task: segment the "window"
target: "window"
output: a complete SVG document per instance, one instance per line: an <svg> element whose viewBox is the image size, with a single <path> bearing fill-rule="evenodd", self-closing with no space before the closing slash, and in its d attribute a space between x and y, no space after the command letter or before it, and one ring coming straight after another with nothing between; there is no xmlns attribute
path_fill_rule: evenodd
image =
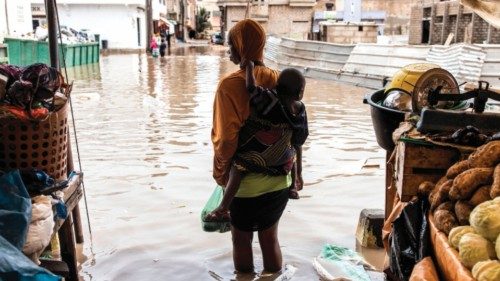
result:
<svg viewBox="0 0 500 281"><path fill-rule="evenodd" d="M363 31L363 26L358 26L358 31Z"/></svg>

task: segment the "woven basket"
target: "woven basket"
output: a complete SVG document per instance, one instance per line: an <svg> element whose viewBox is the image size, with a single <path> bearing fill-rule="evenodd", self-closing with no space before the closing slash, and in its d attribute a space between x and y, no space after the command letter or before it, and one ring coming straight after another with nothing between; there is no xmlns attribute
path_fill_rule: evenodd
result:
<svg viewBox="0 0 500 281"><path fill-rule="evenodd" d="M28 168L36 168L44 171L56 180L64 180L67 176L67 169L68 127L67 116L68 106L67 102L61 109L56 112L52 112L46 120L42 121L26 121L17 119L10 117L0 117L0 170L7 171L5 170Z"/></svg>

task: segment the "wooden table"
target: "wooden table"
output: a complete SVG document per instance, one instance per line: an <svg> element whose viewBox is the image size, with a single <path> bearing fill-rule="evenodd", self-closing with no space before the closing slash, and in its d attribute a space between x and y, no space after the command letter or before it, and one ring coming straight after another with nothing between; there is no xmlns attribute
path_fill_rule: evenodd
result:
<svg viewBox="0 0 500 281"><path fill-rule="evenodd" d="M68 212L68 216L65 220L59 219L55 222L54 233L59 233L59 238L61 257L62 261L48 260L41 259L41 266L56 274L63 276L68 281L78 281L78 269L76 247L76 243L82 243L83 239L79 207L78 203L83 194L82 181L83 183L83 174L79 173L73 177L69 183L67 188L63 189L64 195L64 201Z"/></svg>

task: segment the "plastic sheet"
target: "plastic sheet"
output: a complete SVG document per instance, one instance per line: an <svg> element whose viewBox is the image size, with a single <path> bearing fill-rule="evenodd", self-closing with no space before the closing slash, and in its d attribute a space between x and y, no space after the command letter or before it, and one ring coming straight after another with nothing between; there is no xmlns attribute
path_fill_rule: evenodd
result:
<svg viewBox="0 0 500 281"><path fill-rule="evenodd" d="M32 209L31 200L22 180L18 170L14 170L1 176L0 179L0 236L4 237L9 242L15 247L20 250L22 249L26 239L29 224L31 220Z"/></svg>
<svg viewBox="0 0 500 281"><path fill-rule="evenodd" d="M429 205L427 200L420 200L411 202L404 207L399 217L393 223L393 228L389 238L389 250L390 266L391 272L401 280L409 280L414 266L417 262L430 255L431 251L429 229L428 221L426 215Z"/></svg>
<svg viewBox="0 0 500 281"><path fill-rule="evenodd" d="M201 217L202 227L204 231L209 232L218 232L222 233L230 230L230 222L209 222L204 220L208 213L212 212L216 208L218 207L222 200L223 196L223 191L222 187L217 185L209 199L205 205L201 213Z"/></svg>
<svg viewBox="0 0 500 281"><path fill-rule="evenodd" d="M370 278L364 267L372 268L371 266L364 261L364 259L355 252L347 248L330 244L326 244L323 248L320 255L313 260L313 266L320 276L322 280L337 281L353 280L360 281L370 281Z"/></svg>
<svg viewBox="0 0 500 281"><path fill-rule="evenodd" d="M29 259L18 249L11 244L7 240L0 236L0 280L18 281L58 281L63 279L36 265Z"/></svg>

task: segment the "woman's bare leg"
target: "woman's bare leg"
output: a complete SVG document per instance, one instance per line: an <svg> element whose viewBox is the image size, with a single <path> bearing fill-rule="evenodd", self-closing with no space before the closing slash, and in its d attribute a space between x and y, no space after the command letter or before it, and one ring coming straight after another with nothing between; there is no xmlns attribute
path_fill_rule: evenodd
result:
<svg viewBox="0 0 500 281"><path fill-rule="evenodd" d="M246 273L254 271L253 256L252 248L253 232L247 232L239 230L231 226L232 239L233 245L233 260L235 269L239 272Z"/></svg>
<svg viewBox="0 0 500 281"><path fill-rule="evenodd" d="M258 232L259 241L263 256L264 267L264 271L272 273L280 271L282 268L282 255L278 239L278 221L271 227L263 231Z"/></svg>

